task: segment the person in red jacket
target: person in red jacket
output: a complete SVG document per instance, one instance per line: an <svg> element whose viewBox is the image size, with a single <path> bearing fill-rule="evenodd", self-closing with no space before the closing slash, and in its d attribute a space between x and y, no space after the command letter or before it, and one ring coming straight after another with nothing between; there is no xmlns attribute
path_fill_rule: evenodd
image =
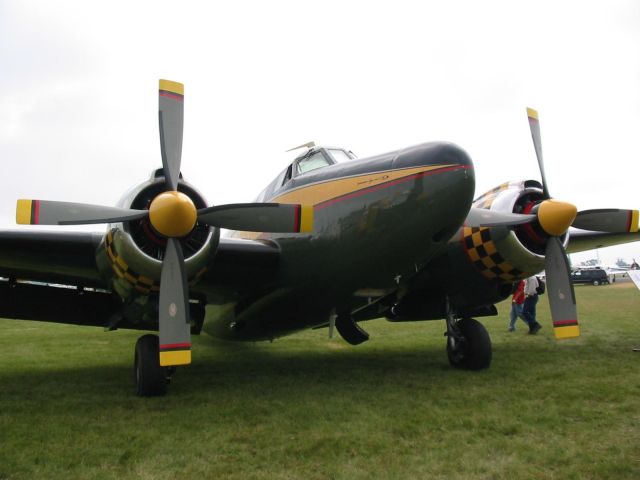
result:
<svg viewBox="0 0 640 480"><path fill-rule="evenodd" d="M518 317L527 323L523 313L523 307L525 299L524 289L525 285L524 279L518 282L518 283L512 297L512 303L510 315L510 323L508 329L509 332L513 332L516 328L515 325Z"/></svg>

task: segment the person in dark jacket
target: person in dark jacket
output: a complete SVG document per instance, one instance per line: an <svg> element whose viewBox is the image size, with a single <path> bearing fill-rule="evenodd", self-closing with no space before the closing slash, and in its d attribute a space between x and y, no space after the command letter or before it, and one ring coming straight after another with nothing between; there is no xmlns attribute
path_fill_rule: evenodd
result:
<svg viewBox="0 0 640 480"><path fill-rule="evenodd" d="M537 279L534 275L525 280L524 292L525 296L523 307L523 312L524 318L529 327L529 334L535 334L542 328L541 324L536 321L536 306L538 299L537 289L539 284Z"/></svg>

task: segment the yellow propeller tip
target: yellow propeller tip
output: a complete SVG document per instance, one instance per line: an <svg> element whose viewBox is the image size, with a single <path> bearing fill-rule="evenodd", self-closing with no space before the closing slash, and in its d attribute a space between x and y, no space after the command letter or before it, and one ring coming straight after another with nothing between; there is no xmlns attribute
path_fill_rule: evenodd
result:
<svg viewBox="0 0 640 480"><path fill-rule="evenodd" d="M20 225L29 225L38 223L39 203L40 202L28 199L18 199L16 207L16 223Z"/></svg>
<svg viewBox="0 0 640 480"><path fill-rule="evenodd" d="M628 230L632 233L638 232L639 228L639 211L637 210L632 210L630 215L629 226Z"/></svg>
<svg viewBox="0 0 640 480"><path fill-rule="evenodd" d="M169 80L159 79L159 90L169 92L180 95L184 95L184 85L181 83Z"/></svg>
<svg viewBox="0 0 640 480"><path fill-rule="evenodd" d="M566 326L554 327L554 332L555 338L559 340L562 339L574 338L580 336L580 329L578 325L572 325Z"/></svg>
<svg viewBox="0 0 640 480"><path fill-rule="evenodd" d="M307 205L302 205L300 211L300 221L299 232L304 233L311 233L313 229L314 213L313 206Z"/></svg>
<svg viewBox="0 0 640 480"><path fill-rule="evenodd" d="M538 112L534 109L527 107L527 114L529 118L538 119Z"/></svg>
<svg viewBox="0 0 640 480"><path fill-rule="evenodd" d="M159 361L161 366L170 366L187 365L191 363L191 350L176 350L172 351L161 351Z"/></svg>

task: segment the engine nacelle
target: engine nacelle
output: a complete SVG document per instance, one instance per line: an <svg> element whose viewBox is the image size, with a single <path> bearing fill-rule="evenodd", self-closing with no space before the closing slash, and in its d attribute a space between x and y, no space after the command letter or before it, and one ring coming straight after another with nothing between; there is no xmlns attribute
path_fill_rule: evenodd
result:
<svg viewBox="0 0 640 480"><path fill-rule="evenodd" d="M154 230L147 217L140 220L111 224L97 252L96 260L102 276L116 293L125 301L138 296L147 296L158 292L163 258L167 239ZM212 261L219 241L220 230L197 222L191 232L184 237L179 239L185 259L187 276L190 284L197 282ZM166 190L166 186L162 169L154 171L150 179L128 192L119 203L120 207L136 209L148 209L151 202L158 194ZM177 189L191 198L198 210L207 206L205 199L196 189L181 179Z"/></svg>
<svg viewBox="0 0 640 480"><path fill-rule="evenodd" d="M463 227L461 232L463 249L472 265L483 277L503 283L523 279L544 269L544 258L546 242L548 236L536 222L511 228L503 227L479 228ZM542 185L536 181L507 182L486 193L474 201L472 206L502 212L528 214L544 199ZM569 238L566 233L560 238L566 247Z"/></svg>

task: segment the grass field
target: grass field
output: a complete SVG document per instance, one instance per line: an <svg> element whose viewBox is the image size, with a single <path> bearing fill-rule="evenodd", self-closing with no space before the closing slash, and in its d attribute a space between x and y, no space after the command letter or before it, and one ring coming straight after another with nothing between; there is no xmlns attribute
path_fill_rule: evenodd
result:
<svg viewBox="0 0 640 480"><path fill-rule="evenodd" d="M495 347L492 368L485 372L455 371L448 366L444 349L444 322L392 324L382 320L365 323L372 340L355 348L338 339L328 340L326 330L305 332L267 344L220 344L205 336L194 339L194 365L177 373L167 398L135 398L131 378L134 341L140 333L17 321L0 320L0 479L105 479L116 478L313 479L524 478L529 479L640 478L640 354L631 350L640 344L640 293L630 283L599 287L576 287L583 337L558 343L553 338L546 297L539 304L539 318L545 327L537 336L529 336L521 322L516 333L507 333L509 303L499 305L500 317L484 319Z"/></svg>

